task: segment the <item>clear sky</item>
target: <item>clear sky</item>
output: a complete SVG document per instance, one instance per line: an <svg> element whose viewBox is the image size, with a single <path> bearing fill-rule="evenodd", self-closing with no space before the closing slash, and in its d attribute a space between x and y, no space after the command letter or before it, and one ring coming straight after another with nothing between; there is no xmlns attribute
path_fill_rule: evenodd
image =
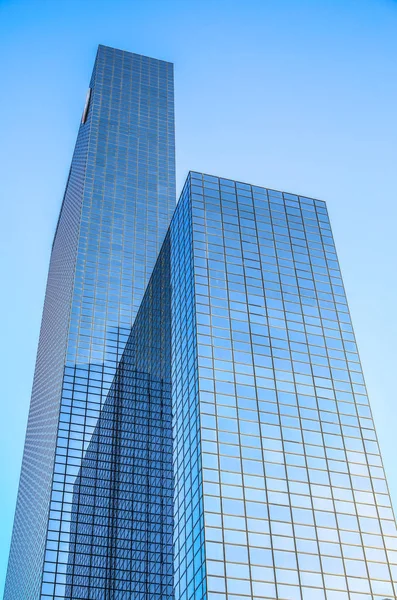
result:
<svg viewBox="0 0 397 600"><path fill-rule="evenodd" d="M86 93L98 43L175 62L176 87L177 168L178 190L190 169L324 199L328 206L394 504L397 508L397 409L396 394L397 350L396 200L397 82L397 0L0 0L0 173L1 331L0 362L2 389L0 416L0 591L6 569L51 244Z"/></svg>

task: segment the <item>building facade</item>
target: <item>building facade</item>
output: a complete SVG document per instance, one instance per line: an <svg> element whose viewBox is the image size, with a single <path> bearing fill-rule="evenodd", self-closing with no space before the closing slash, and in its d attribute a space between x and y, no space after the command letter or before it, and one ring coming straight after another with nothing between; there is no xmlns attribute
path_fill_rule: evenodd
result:
<svg viewBox="0 0 397 600"><path fill-rule="evenodd" d="M275 599L292 600L383 600L397 597L397 544L396 527L325 202L195 173L191 173L185 192L190 204L190 238L187 249L194 274L194 288L190 287L193 321L190 325L192 353L187 347L186 334L177 340L178 309L173 299L173 392L175 439L174 462L175 478L181 471L198 492L193 530L202 532L193 537L196 547L183 550L191 536L178 528L190 502L181 496L176 482L175 531L176 555L176 599L205 598L209 600ZM189 356L190 376L198 385L183 408L178 401L178 388L174 384L187 368L175 356ZM207 595L195 591L189 561L195 557L204 540L204 569L197 560L196 581L200 587L203 570ZM190 444L184 446L184 467L179 461L178 444L188 436ZM179 267L177 261L172 266L174 280ZM190 422L189 414L197 421L196 427Z"/></svg>
<svg viewBox="0 0 397 600"><path fill-rule="evenodd" d="M165 241L108 394L74 485L73 503L71 509L71 530L65 594L66 599L89 598L133 598L137 600L173 600L173 462L171 384L171 330L170 244L168 235Z"/></svg>
<svg viewBox="0 0 397 600"><path fill-rule="evenodd" d="M72 506L76 492L76 479L107 396L150 275L168 227L175 203L173 64L103 46L99 46L53 244L38 351L5 591L5 600L65 598L67 571L71 569Z"/></svg>

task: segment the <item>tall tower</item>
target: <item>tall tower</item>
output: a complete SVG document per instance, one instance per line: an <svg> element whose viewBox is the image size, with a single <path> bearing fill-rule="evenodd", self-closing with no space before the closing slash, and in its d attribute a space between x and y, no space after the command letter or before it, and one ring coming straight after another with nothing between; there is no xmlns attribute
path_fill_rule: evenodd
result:
<svg viewBox="0 0 397 600"><path fill-rule="evenodd" d="M175 178L173 64L103 46L99 46L53 243L42 321L5 592L5 600L61 599L65 597L67 567L71 569L70 546L71 515L76 480L83 456L90 443L102 405L105 400L170 221L175 202Z"/></svg>
<svg viewBox="0 0 397 600"><path fill-rule="evenodd" d="M191 172L171 224L172 338L172 396L174 427L175 527L175 599L180 600L388 600L397 598L397 531L325 201Z"/></svg>

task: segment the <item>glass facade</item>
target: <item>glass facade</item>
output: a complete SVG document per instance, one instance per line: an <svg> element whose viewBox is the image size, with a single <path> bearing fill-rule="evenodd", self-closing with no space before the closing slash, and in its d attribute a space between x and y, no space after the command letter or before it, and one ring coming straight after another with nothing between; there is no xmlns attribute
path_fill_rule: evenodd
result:
<svg viewBox="0 0 397 600"><path fill-rule="evenodd" d="M291 600L380 600L397 596L397 539L394 519L325 202L200 174L192 173L190 183L194 280L195 345L197 353L198 396L189 402L195 415L198 401L204 515L205 565L208 600L276 599ZM203 597L182 590L176 596L183 599Z"/></svg>
<svg viewBox="0 0 397 600"><path fill-rule="evenodd" d="M175 599L206 598L206 586L203 497L200 430L199 397L199 377L197 357L196 298L195 291L193 243L193 211L190 182L189 178L185 185L170 227L171 250L171 330L172 398L174 441L174 577Z"/></svg>
<svg viewBox="0 0 397 600"><path fill-rule="evenodd" d="M133 598L137 600L165 600L173 598L173 556L172 551L173 525L172 430L171 395L170 278L169 239L168 235L151 279L105 403L103 407L74 486L69 557L66 575L66 598Z"/></svg>
<svg viewBox="0 0 397 600"><path fill-rule="evenodd" d="M168 227L175 203L173 64L99 45L90 85L89 104L80 127L52 250L25 446L5 591L5 600L61 599L67 597L68 580L74 572L71 533L77 535L73 514L82 461L95 434L98 417L105 402L149 278ZM101 597L88 594L81 586L78 598Z"/></svg>

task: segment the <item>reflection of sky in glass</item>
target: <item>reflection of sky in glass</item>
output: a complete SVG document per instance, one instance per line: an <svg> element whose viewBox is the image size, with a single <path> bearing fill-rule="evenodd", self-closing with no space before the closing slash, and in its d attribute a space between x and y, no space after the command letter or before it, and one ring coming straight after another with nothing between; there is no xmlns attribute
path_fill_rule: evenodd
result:
<svg viewBox="0 0 397 600"><path fill-rule="evenodd" d="M395 596L392 580L397 578L397 544L396 529L325 203L320 201L192 173L192 212L202 448L206 563L208 592L210 600L232 598L281 598L291 600L365 600Z"/></svg>

